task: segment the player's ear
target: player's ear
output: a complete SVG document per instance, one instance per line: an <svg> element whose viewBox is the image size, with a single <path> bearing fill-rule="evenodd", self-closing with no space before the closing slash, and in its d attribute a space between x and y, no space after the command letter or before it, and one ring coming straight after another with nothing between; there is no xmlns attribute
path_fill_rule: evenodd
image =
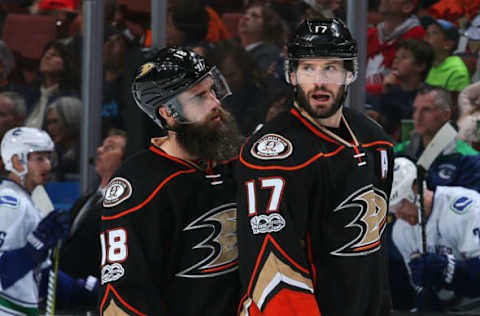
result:
<svg viewBox="0 0 480 316"><path fill-rule="evenodd" d="M171 112L172 111L167 108L162 106L158 108L159 115L166 121L167 125L171 127L174 126L175 122L175 120Z"/></svg>
<svg viewBox="0 0 480 316"><path fill-rule="evenodd" d="M15 154L12 158L12 165L14 169L18 172L20 172L24 171L24 167L22 163L21 162L20 158Z"/></svg>

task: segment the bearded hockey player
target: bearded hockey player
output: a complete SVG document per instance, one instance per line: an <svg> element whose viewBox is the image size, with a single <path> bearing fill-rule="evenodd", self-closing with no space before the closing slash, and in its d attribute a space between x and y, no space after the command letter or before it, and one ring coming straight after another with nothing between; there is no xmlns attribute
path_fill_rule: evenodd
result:
<svg viewBox="0 0 480 316"><path fill-rule="evenodd" d="M416 291L425 290L434 293L433 298L421 303L426 310L440 310L465 315L480 315L480 290L478 286L480 282L480 194L476 191L460 187L451 187L437 186L434 191L424 188L424 201L426 224L427 254L421 254L421 231L418 219L419 196L414 188L417 174L416 167L413 162L406 158L401 157L395 159L395 171L391 199L391 208L396 214L398 219L393 226L392 237L406 264L414 287Z"/></svg>
<svg viewBox="0 0 480 316"><path fill-rule="evenodd" d="M230 114L222 109L220 101L230 93L228 85L216 67L208 65L202 57L187 49L173 47L163 49L149 61L141 66L132 86L133 96L141 110L169 134L165 137L152 139L150 147L131 158L117 172L107 187L103 204L101 243L102 247L101 281L103 285L100 306L101 315L223 315L235 315L239 297L235 188L232 176L232 164L239 148L239 135Z"/></svg>
<svg viewBox="0 0 480 316"><path fill-rule="evenodd" d="M287 79L295 90L296 98L289 111L279 115L251 137L242 150L238 169L240 274L244 296L240 306L240 315L269 315L379 316L389 315L390 311L384 232L393 171L393 146L380 126L354 110L344 107L346 93L357 74L357 53L356 44L344 23L336 18L323 20L306 20L297 29L292 40L288 44Z"/></svg>
<svg viewBox="0 0 480 316"><path fill-rule="evenodd" d="M34 128L20 127L8 131L4 136L1 143L1 154L8 176L0 180L0 315L39 315L38 306L39 300L46 296L48 273L51 268L51 263L48 258L49 250L55 247L58 241L67 235L69 228L69 217L67 212L59 210L53 211L44 217L31 200L30 194L35 187L46 182L51 170L51 160L54 144L49 135L44 131ZM58 284L58 299L67 304L75 304L94 295L93 288L96 280L74 280L59 271Z"/></svg>

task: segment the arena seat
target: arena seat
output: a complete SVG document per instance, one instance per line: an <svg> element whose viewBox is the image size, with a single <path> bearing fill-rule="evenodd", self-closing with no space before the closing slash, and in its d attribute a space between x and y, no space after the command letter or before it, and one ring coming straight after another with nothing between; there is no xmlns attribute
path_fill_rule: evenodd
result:
<svg viewBox="0 0 480 316"><path fill-rule="evenodd" d="M151 8L151 0L133 0L135 1L129 0L117 0L118 5L121 6L125 6L125 7L127 11L131 11L139 13L146 13L150 14Z"/></svg>
<svg viewBox="0 0 480 316"><path fill-rule="evenodd" d="M56 35L56 19L54 16L42 15L18 14L8 14L3 27L2 38L10 49L26 59L39 60L43 49L47 43L55 39Z"/></svg>

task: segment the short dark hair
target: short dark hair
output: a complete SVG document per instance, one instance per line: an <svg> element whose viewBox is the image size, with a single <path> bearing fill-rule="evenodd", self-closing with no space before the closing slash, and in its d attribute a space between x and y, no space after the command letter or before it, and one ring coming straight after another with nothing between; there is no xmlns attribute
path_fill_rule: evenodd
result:
<svg viewBox="0 0 480 316"><path fill-rule="evenodd" d="M173 6L171 13L173 22L177 29L183 32L185 36L185 40L188 42L196 42L204 40L208 33L208 26L210 18L205 6L201 1L177 1L176 5Z"/></svg>
<svg viewBox="0 0 480 316"><path fill-rule="evenodd" d="M417 65L425 64L425 68L422 74L422 78L424 81L427 77L431 67L432 67L435 55L435 53L431 45L427 42L423 40L412 38L406 38L400 40L396 45L396 50L403 49L410 51L413 55L415 59Z"/></svg>
<svg viewBox="0 0 480 316"><path fill-rule="evenodd" d="M440 86L436 86L430 85L425 84L422 88L419 89L416 95L416 96L430 94L428 93L434 92L436 93L436 97L435 106L440 109L443 110L449 109L452 110L453 108L453 103L452 96L450 92L444 88Z"/></svg>
<svg viewBox="0 0 480 316"><path fill-rule="evenodd" d="M127 146L128 139L128 135L126 131L121 129L115 128L110 128L107 132L107 137L114 136L119 136L124 138L125 140L125 145L123 149L123 153L122 158L123 160L126 156Z"/></svg>

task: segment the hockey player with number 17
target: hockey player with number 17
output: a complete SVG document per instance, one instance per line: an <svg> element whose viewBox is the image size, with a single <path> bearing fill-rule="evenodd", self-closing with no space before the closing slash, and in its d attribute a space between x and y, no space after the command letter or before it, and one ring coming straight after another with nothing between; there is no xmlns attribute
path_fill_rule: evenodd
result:
<svg viewBox="0 0 480 316"><path fill-rule="evenodd" d="M437 186L435 191L424 189L424 200L426 223L427 254L421 254L421 247L422 243L420 225L418 225L418 201L420 197L414 188L417 172L416 167L413 162L406 158L400 157L395 159L395 170L391 200L391 210L395 212L398 219L393 226L392 237L406 264L412 281L417 291L423 288L429 292L433 292L433 298L427 300L425 295L422 305L425 310L438 310L465 315L480 315L480 309L480 228L480 194L476 191L461 187L453 187Z"/></svg>
<svg viewBox="0 0 480 316"><path fill-rule="evenodd" d="M293 40L288 43L288 63L286 67L286 78L292 85L296 94L294 103L288 112L281 113L251 137L241 150L237 173L238 177L240 273L244 295L239 308L240 315L291 316L385 316L390 314L390 299L388 285L384 231L393 170L393 146L381 127L362 114L344 106L345 97L349 86L357 76L357 55L356 44L345 24L339 19L307 20L296 29Z"/></svg>

